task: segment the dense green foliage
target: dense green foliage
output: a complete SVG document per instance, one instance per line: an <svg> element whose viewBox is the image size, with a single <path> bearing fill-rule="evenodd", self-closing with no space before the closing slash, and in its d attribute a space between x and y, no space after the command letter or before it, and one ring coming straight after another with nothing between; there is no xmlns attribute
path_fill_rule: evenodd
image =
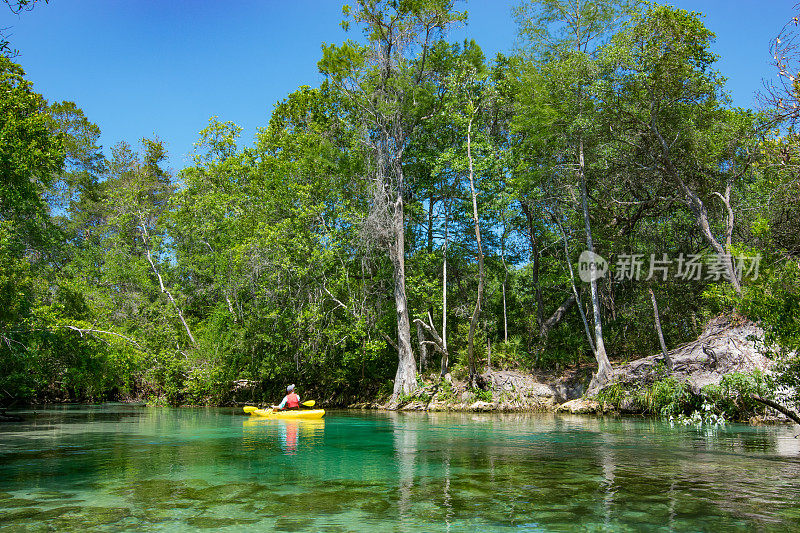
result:
<svg viewBox="0 0 800 533"><path fill-rule="evenodd" d="M697 392L693 391L688 383L666 376L644 385L630 386L614 383L600 392L597 399L608 408L624 412L644 413L666 417L687 417L698 412L702 415L715 415L720 420L746 420L751 417L764 414L765 406L751 399L751 394L767 397L774 388L773 378L755 370L750 373L740 373L736 372L724 375L719 384L707 385Z"/></svg>
<svg viewBox="0 0 800 533"><path fill-rule="evenodd" d="M319 67L326 79L319 88L302 87L280 102L252 145L241 144L239 126L212 118L200 135L192 164L176 172L166 168L167 149L159 139L143 139L139 148L120 143L104 156L97 144L100 130L71 102L49 104L33 90L20 67L0 54L0 348L0 402L131 397L175 404L274 399L287 382L297 383L304 395L339 404L389 393L408 395L416 380L391 388L411 338L417 372L446 372L468 379L487 367L555 372L579 364L596 370L607 354L611 364L659 352L651 301L658 300L661 330L669 347L694 338L710 316L734 310L762 323L781 363L776 386L800 385L800 242L798 238L798 138L790 115L770 105L758 112L732 108L710 47L714 36L694 12L632 2L550 0L523 4L517 12L522 46L513 56L487 60L476 42L448 43L445 28L464 19L447 1L417 0L410 2L360 2L345 23L363 29L363 40L325 47ZM666 376L630 400L649 413L675 414L699 407L683 385ZM590 249L609 261L608 274L591 284L580 281L578 257ZM726 415L744 387L744 378L703 394ZM684 257L697 256L710 276L680 276ZM761 256L757 277L739 258ZM671 258L668 269L648 270L655 259ZM604 392L606 402L623 401L613 386ZM571 19L572 4L587 7Z"/></svg>

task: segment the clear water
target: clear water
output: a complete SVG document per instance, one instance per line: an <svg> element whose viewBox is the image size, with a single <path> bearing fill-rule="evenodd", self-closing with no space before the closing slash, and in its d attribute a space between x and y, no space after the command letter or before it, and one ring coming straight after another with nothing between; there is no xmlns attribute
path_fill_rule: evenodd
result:
<svg viewBox="0 0 800 533"><path fill-rule="evenodd" d="M0 424L0 531L194 531L203 528L232 531L800 531L800 439L794 439L792 428L735 426L718 429L673 428L659 421L526 414L506 415L332 412L322 421L290 421L252 420L234 409L178 409L109 405L96 407L71 407L25 412L28 422Z"/></svg>

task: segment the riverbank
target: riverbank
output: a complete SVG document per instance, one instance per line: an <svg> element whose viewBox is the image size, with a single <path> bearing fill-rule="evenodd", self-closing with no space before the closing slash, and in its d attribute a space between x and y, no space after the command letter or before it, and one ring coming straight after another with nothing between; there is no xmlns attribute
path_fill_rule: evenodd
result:
<svg viewBox="0 0 800 533"><path fill-rule="evenodd" d="M467 381L454 379L449 373L443 378L436 375L425 376L414 394L402 398L394 405L386 401L352 403L351 408L397 409L407 411L502 412L565 412L575 414L598 414L609 413L672 416L689 416L698 411L716 415L721 419L760 422L789 421L787 417L753 398L776 395L770 389L770 374L774 361L768 357L770 348L764 343L764 332L757 324L737 316L720 316L710 321L697 340L681 345L667 352L616 365L611 378L603 387L588 390L592 368L587 366L572 368L558 374L533 374L512 370L493 370L482 373L476 381L481 386L473 389Z"/></svg>
<svg viewBox="0 0 800 533"><path fill-rule="evenodd" d="M401 397L396 406L386 401L362 402L351 404L349 408L374 409L396 409L408 411L432 411L477 412L495 411L500 412L552 412L569 400L580 398L591 375L591 367L574 367L556 375L532 374L514 370L500 370L488 371L480 375L477 381L483 386L475 389L465 380L459 380L448 374L443 378L437 375L424 376L420 381L420 386L412 395Z"/></svg>
<svg viewBox="0 0 800 533"><path fill-rule="evenodd" d="M352 408L439 412L560 412L574 414L614 414L671 417L714 416L727 421L771 422L791 419L763 403L774 400L785 406L792 406L788 390L774 387L772 371L775 362L764 339L764 332L758 325L739 316L719 316L710 321L697 339L676 347L665 355L660 353L631 361L614 361L612 377L604 387L588 390L594 365L572 366L557 372L530 373L519 369L491 369L470 380L457 368L442 378L435 370L418 377L418 388L412 395L400 397L396 403L389 402L390 386L384 396L376 398L366 389L360 398L335 393L322 387L317 389L301 386L305 398L313 398L326 408L348 407ZM186 405L267 405L281 397L265 387L276 383L240 379L221 387L231 387L223 400L209 396L184 399ZM144 402L150 405L168 405L167 396L139 394L105 399L126 402ZM76 399L53 396L37 403L73 403Z"/></svg>

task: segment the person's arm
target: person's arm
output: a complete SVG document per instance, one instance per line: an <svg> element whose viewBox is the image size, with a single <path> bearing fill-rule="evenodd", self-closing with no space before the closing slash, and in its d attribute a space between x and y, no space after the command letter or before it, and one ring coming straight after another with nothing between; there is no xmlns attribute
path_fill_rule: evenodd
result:
<svg viewBox="0 0 800 533"><path fill-rule="evenodd" d="M287 396L284 396L283 400L281 402L276 408L280 410L284 408L287 401Z"/></svg>

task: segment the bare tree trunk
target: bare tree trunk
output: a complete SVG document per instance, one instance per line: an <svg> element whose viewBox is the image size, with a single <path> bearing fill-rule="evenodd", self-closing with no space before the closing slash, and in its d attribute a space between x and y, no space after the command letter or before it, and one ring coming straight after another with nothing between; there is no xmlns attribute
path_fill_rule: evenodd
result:
<svg viewBox="0 0 800 533"><path fill-rule="evenodd" d="M504 330L504 342L508 344L508 332L507 317L506 294L506 283L508 275L507 269L504 276L502 290L503 308Z"/></svg>
<svg viewBox="0 0 800 533"><path fill-rule="evenodd" d="M504 211L501 212L502 224L502 231L500 236L501 252L501 259L504 271L504 275L502 283L502 295L503 317L504 342L508 344L508 329L507 312L506 289L508 274L508 267L505 258L505 246L507 231L506 220Z"/></svg>
<svg viewBox="0 0 800 533"><path fill-rule="evenodd" d="M560 222L555 215L551 215L553 220L555 221L562 235L564 246L565 259L568 269L571 289L578 308L579 313L581 317L587 339L588 342L593 353L596 353L594 342L592 337L587 318L584 311L575 283L574 272L570 261L568 240L565 232Z"/></svg>
<svg viewBox="0 0 800 533"><path fill-rule="evenodd" d="M655 329L656 329L663 356L668 368L672 370L673 364L671 359L669 356L665 341L664 339L660 321L658 307L654 293L651 287L648 287L654 311L654 315Z"/></svg>
<svg viewBox="0 0 800 533"><path fill-rule="evenodd" d="M529 229L529 238L531 246L531 256L533 263L532 281L536 297L536 313L537 327L540 331L543 326L543 301L541 289L539 281L539 273L540 259L539 244L534 231L533 216L530 207L522 201L521 206L524 213L525 213Z"/></svg>
<svg viewBox="0 0 800 533"><path fill-rule="evenodd" d="M730 202L730 196L732 185L731 178L727 183L725 196L715 192L714 194L721 198L727 210L725 238L727 249L718 241L711 230L706 207L700 197L688 187L675 167L669 154L669 145L662 136L655 123L652 119L650 125L650 130L657 138L662 148L662 156L667 172L684 196L684 201L692 212L703 237L718 255L728 273L729 281L737 293L741 295L741 286L730 253L731 241L734 221L734 217Z"/></svg>
<svg viewBox="0 0 800 533"><path fill-rule="evenodd" d="M141 351L145 351L145 349L134 340L128 337L118 333L104 330L93 329L89 328L80 328L76 326L67 325L63 326L71 330L76 331L83 337L84 333L101 333L116 336L121 338L125 340L134 346Z"/></svg>
<svg viewBox="0 0 800 533"><path fill-rule="evenodd" d="M491 372L491 341L489 336L487 333L487 371Z"/></svg>
<svg viewBox="0 0 800 533"><path fill-rule="evenodd" d="M146 256L150 265L158 280L161 292L166 295L176 311L182 323L193 346L196 346L196 342L189 326L184 317L180 308L177 304L170 291L166 289L161 276L152 258L151 250L149 244L149 235L146 226L143 221L140 220L140 228L142 231L141 239L145 247Z"/></svg>
<svg viewBox="0 0 800 533"><path fill-rule="evenodd" d="M399 190L393 206L393 226L394 240L391 244L389 251L393 267L394 291L398 331L398 368L396 373L392 400L396 401L401 394L410 394L416 387L416 368L411 343L409 312L405 287L404 240L404 219L402 194Z"/></svg>
<svg viewBox="0 0 800 533"><path fill-rule="evenodd" d="M419 362L419 373L422 373L424 371L427 361L427 346L425 342L424 330L420 325L418 321L415 321L420 355Z"/></svg>
<svg viewBox="0 0 800 533"><path fill-rule="evenodd" d="M734 226L734 213L732 208L730 199L733 182L732 176L729 176L726 186L725 196L717 192L712 193L721 199L726 209L726 219L725 244L722 255L724 258L725 265L730 275L730 281L737 293L741 295L741 283L739 279L731 257L732 237Z"/></svg>
<svg viewBox="0 0 800 533"><path fill-rule="evenodd" d="M479 274L478 277L478 285L476 303L470 323L470 327L468 337L468 358L470 377L472 382L477 372L477 366L474 355L474 336L480 314L482 302L484 286L484 262L482 249L477 204L477 196L474 184L473 163L471 151L471 135L472 117L470 117L467 134L467 152L469 167L469 178L473 209L473 218L477 245Z"/></svg>
<svg viewBox="0 0 800 533"><path fill-rule="evenodd" d="M233 317L234 324L238 322L237 318L238 318L233 307L232 302L230 298L226 292L225 296L225 300L226 300L229 311Z"/></svg>
<svg viewBox="0 0 800 533"><path fill-rule="evenodd" d="M433 211L435 203L435 200L432 194L428 199L429 205L428 204L427 221L427 249L428 253L433 253Z"/></svg>
<svg viewBox="0 0 800 533"><path fill-rule="evenodd" d="M447 373L448 364L447 335L447 254L449 235L449 202L445 202L445 238L443 250L443 272L442 293L443 299L442 322L442 341L443 347L441 365L441 376L444 377Z"/></svg>
<svg viewBox="0 0 800 533"><path fill-rule="evenodd" d="M504 244L503 249L501 256L502 262L504 269L504 276L502 284L502 295L503 311L504 333L504 339L505 343L508 343L508 329L507 312L506 291L506 287L508 275L508 270L504 255Z"/></svg>
<svg viewBox="0 0 800 533"><path fill-rule="evenodd" d="M730 253L716 238L711 230L707 210L701 199L691 190L685 187L685 193L687 197L687 203L694 214L698 225L704 238L712 247L726 268L729 280L737 294L741 294L741 285L737 276ZM732 233L733 225L733 214L730 210L728 219L728 226L725 230ZM730 208L729 200L725 207Z"/></svg>
<svg viewBox="0 0 800 533"><path fill-rule="evenodd" d="M607 356L606 350L604 346L598 289L596 279L592 276L590 284L594 323L594 335L595 355L598 365L598 370L592 380L593 385L603 385L610 379L612 368ZM594 252L588 205L588 195L585 171L583 141L582 138L579 142L579 175L581 190L581 200L586 236L587 250L593 254ZM595 272L596 268L590 268L590 272Z"/></svg>

